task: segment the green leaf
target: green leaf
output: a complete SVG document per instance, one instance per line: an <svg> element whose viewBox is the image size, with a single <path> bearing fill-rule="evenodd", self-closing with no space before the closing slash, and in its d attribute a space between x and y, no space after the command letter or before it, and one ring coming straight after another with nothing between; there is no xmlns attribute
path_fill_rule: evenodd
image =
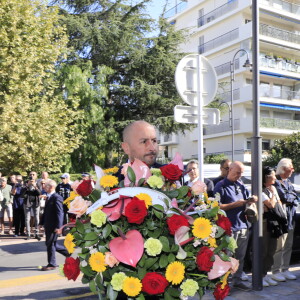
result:
<svg viewBox="0 0 300 300"><path fill-rule="evenodd" d="M84 236L84 239L85 241L89 241L98 239L98 235L94 232L93 231L88 233Z"/></svg>
<svg viewBox="0 0 300 300"><path fill-rule="evenodd" d="M96 273L95 270L94 272L88 264L87 266L83 267L81 265L80 269L83 273L84 274L88 276L89 277L94 277Z"/></svg>
<svg viewBox="0 0 300 300"><path fill-rule="evenodd" d="M176 288L169 287L167 290L168 293L173 297L179 297L180 293L179 289L174 289Z"/></svg>
<svg viewBox="0 0 300 300"><path fill-rule="evenodd" d="M169 263L174 262L176 257L175 256L173 253L170 253L168 256L168 261Z"/></svg>
<svg viewBox="0 0 300 300"><path fill-rule="evenodd" d="M78 257L82 258L84 261L85 259L88 254L89 253L82 254L84 253L78 253L78 255L77 253Z"/></svg>
<svg viewBox="0 0 300 300"><path fill-rule="evenodd" d="M155 216L159 219L162 219L164 217L164 213L159 211L154 210L154 212Z"/></svg>
<svg viewBox="0 0 300 300"><path fill-rule="evenodd" d="M169 239L168 241L167 237L163 236L162 235L159 239L161 242L163 246L162 250L165 252L170 252Z"/></svg>
<svg viewBox="0 0 300 300"><path fill-rule="evenodd" d="M183 199L187 194L189 190L189 187L187 186L183 186L178 189L179 193L177 198L179 199Z"/></svg>
<svg viewBox="0 0 300 300"><path fill-rule="evenodd" d="M76 225L76 229L80 234L84 234L85 232L84 225L78 220L77 219Z"/></svg>
<svg viewBox="0 0 300 300"><path fill-rule="evenodd" d="M96 284L94 280L91 280L89 283L90 290L94 293L97 293L98 292L96 286Z"/></svg>
<svg viewBox="0 0 300 300"><path fill-rule="evenodd" d="M146 269L140 268L138 268L138 277L141 281L143 279L147 272Z"/></svg>
<svg viewBox="0 0 300 300"><path fill-rule="evenodd" d="M117 291L113 290L112 286L110 285L112 284L108 284L107 289L107 299L113 300L117 299L118 293Z"/></svg>
<svg viewBox="0 0 300 300"><path fill-rule="evenodd" d="M230 261L230 257L227 255L222 251L221 250L218 254L220 258L224 261Z"/></svg>
<svg viewBox="0 0 300 300"><path fill-rule="evenodd" d="M145 298L143 294L141 293L134 299L139 300L145 300Z"/></svg>
<svg viewBox="0 0 300 300"><path fill-rule="evenodd" d="M101 191L96 189L95 188L89 196L89 198L93 203L100 199L101 195Z"/></svg>
<svg viewBox="0 0 300 300"><path fill-rule="evenodd" d="M164 296L164 300L174 300L174 298L166 291L165 290Z"/></svg>
<svg viewBox="0 0 300 300"><path fill-rule="evenodd" d="M90 241L87 241L84 243L84 247L90 247L96 244L97 244L98 240L94 240Z"/></svg>
<svg viewBox="0 0 300 300"><path fill-rule="evenodd" d="M127 176L130 181L135 184L136 178L136 176L133 170L130 166L128 166L127 171Z"/></svg>
<svg viewBox="0 0 300 300"><path fill-rule="evenodd" d="M166 254L164 254L160 256L159 262L159 266L160 268L164 268L169 264L168 257Z"/></svg>
<svg viewBox="0 0 300 300"><path fill-rule="evenodd" d="M142 179L139 179L137 187L138 186L139 187L143 185L145 181L145 178L140 178Z"/></svg>
<svg viewBox="0 0 300 300"><path fill-rule="evenodd" d="M104 239L106 239L110 234L112 230L112 226L109 224L107 224L103 229L102 234Z"/></svg>
<svg viewBox="0 0 300 300"><path fill-rule="evenodd" d="M215 235L215 238L218 239L219 238L224 234L225 230L219 226L218 225L218 229Z"/></svg>
<svg viewBox="0 0 300 300"><path fill-rule="evenodd" d="M162 205L156 204L152 206L154 209L154 211L157 211L164 212L164 207Z"/></svg>
<svg viewBox="0 0 300 300"><path fill-rule="evenodd" d="M145 263L145 269L149 269L150 268L158 261L158 257L154 257L156 258L148 258Z"/></svg>

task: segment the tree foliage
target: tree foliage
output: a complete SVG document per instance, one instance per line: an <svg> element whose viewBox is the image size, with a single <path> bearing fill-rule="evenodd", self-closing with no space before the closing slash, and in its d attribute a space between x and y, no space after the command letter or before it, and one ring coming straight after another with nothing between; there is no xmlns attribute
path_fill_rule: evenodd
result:
<svg viewBox="0 0 300 300"><path fill-rule="evenodd" d="M66 163L66 159L73 150L78 147L81 137L78 133L79 128L76 122L81 117L80 110L77 110L79 104L75 97L65 100L62 93L57 93L58 83L54 78L55 67L59 67L58 62L63 59L66 52L67 36L63 27L58 25L59 17L57 8L49 7L39 1L25 0L2 0L0 8L0 41L1 45L0 60L0 141L1 145L0 158L0 167L2 172L25 171L32 169L39 171L43 170L58 171Z"/></svg>
<svg viewBox="0 0 300 300"><path fill-rule="evenodd" d="M279 161L283 158L288 158L292 159L294 168L296 172L300 172L300 132L296 132L284 138L275 140L274 142L274 146L272 147L270 155L264 160L263 164L271 166L276 167Z"/></svg>
<svg viewBox="0 0 300 300"><path fill-rule="evenodd" d="M75 171L88 168L94 163L109 166L112 162L113 152L118 154L122 129L133 120L143 119L156 125L163 132L169 133L187 127L181 124L175 124L173 117L173 110L175 105L181 103L176 91L174 80L174 76L176 65L183 55L178 52L178 45L183 39L183 33L175 32L172 26L162 19L157 23L144 13L144 6L149 0L140 1L135 5L125 4L129 1L108 0L104 1L75 1L62 1L64 5L61 13L64 17L64 23L67 27L69 38L69 47L75 50L67 59L70 69L77 66L77 71L89 73L84 79L90 86L90 92L81 96L80 108L84 109L85 113L84 122L85 126L85 142L72 154L72 163ZM70 75L67 70L60 78L63 83ZM73 86L69 84L68 95L74 94Z"/></svg>

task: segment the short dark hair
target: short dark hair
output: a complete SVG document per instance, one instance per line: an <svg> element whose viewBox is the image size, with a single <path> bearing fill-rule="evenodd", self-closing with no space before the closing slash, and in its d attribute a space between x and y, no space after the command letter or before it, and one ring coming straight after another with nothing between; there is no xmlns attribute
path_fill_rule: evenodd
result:
<svg viewBox="0 0 300 300"><path fill-rule="evenodd" d="M262 183L264 187L264 184L266 181L267 176L272 175L270 174L274 171L275 172L274 168L273 168L269 166L265 166L264 168L263 166L262 175Z"/></svg>

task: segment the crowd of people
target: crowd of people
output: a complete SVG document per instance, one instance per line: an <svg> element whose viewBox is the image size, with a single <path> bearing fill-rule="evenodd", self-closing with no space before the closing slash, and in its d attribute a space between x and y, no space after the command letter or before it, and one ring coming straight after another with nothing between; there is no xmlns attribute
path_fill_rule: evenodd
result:
<svg viewBox="0 0 300 300"><path fill-rule="evenodd" d="M23 236L28 240L34 238L40 241L42 236L41 229L40 220L44 212L47 195L45 188L46 183L50 180L48 172L45 171L41 173L41 177L39 179L36 171L30 171L25 181L22 175L11 175L7 177L0 174L0 234L3 235L8 234L16 237ZM67 172L60 176L61 182L56 185L55 190L62 198L64 200L68 198L72 190L70 176ZM63 204L64 215L63 224L66 224L68 220L67 206ZM4 222L5 212L8 219L8 231L5 231ZM91 175L88 173L82 173L82 180L91 179Z"/></svg>
<svg viewBox="0 0 300 300"><path fill-rule="evenodd" d="M233 286L244 291L249 291L251 287L243 270L245 256L249 241L249 229L251 225L245 214L245 207L252 203L257 203L258 197L262 199L264 208L263 219L263 286L266 287L279 284L277 282L296 279L289 269L294 233L296 208L298 204L298 197L289 178L294 171L292 160L283 157L278 163L276 171L270 167L263 167L263 180L262 184L263 190L261 197L249 193L241 178L244 171L244 164L239 161L231 162L228 158L220 163L220 176L212 180L204 178L207 188L208 195L219 200L221 210L225 211L231 223L232 234L237 244L237 248L235 252L235 258L239 260L239 266L232 279ZM30 172L29 179L24 183L21 175L10 175L8 184L6 177L0 177L1 229L1 234L4 234L4 213L7 212L9 223L9 230L8 234L23 235L30 239L31 235L30 227L32 219L34 224L34 237L40 239L39 231L40 215L45 205L46 199L50 194L54 203L59 195L59 200L68 198L71 190L70 175L66 173L61 176L61 182L57 186L53 181L48 182L48 172L43 172L40 179L37 179L37 172ZM156 162L158 151L158 146L155 127L144 121L135 121L127 126L123 132L122 148L128 157L128 162L133 162L136 158L142 161L150 167L160 168L160 164ZM56 268L54 252L57 251L66 256L68 255L63 248L53 243L57 238L62 221L51 225L51 219L47 212L46 217L41 223L51 228L47 235L46 229L46 242L48 254L48 264L43 270ZM182 184L192 186L199 178L199 164L195 159L187 163L187 171L190 179ZM65 206L63 214L64 218L63 224L67 222L67 211ZM120 168L117 174L119 180L124 179ZM90 179L88 174L84 173L82 179ZM13 234L13 223L16 228ZM51 237L55 232L55 238ZM47 244L49 240L53 241Z"/></svg>

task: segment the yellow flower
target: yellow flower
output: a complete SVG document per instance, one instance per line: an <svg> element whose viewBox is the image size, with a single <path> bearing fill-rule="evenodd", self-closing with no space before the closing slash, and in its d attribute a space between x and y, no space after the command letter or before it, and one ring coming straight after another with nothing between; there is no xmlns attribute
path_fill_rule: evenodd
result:
<svg viewBox="0 0 300 300"><path fill-rule="evenodd" d="M213 201L211 205L212 208L219 206L219 202L217 201Z"/></svg>
<svg viewBox="0 0 300 300"><path fill-rule="evenodd" d="M100 252L92 253L89 259L89 263L92 269L93 270L97 272L104 272L106 269L105 258L104 254Z"/></svg>
<svg viewBox="0 0 300 300"><path fill-rule="evenodd" d="M143 200L144 201L147 208L151 205L152 205L152 199L149 195L144 193L141 193L135 196L140 200Z"/></svg>
<svg viewBox="0 0 300 300"><path fill-rule="evenodd" d="M130 297L134 297L138 295L141 291L142 289L142 285L141 281L137 278L133 277L126 277L123 282L123 289L124 293Z"/></svg>
<svg viewBox="0 0 300 300"><path fill-rule="evenodd" d="M181 283L184 278L185 270L185 266L180 262L175 261L168 265L168 266L166 270L166 279L173 284L177 284Z"/></svg>
<svg viewBox="0 0 300 300"><path fill-rule="evenodd" d="M116 176L110 175L107 175L103 176L100 180L100 185L105 188L111 188L117 185L118 183L118 178Z"/></svg>
<svg viewBox="0 0 300 300"><path fill-rule="evenodd" d="M224 276L221 281L222 285L221 284L221 289L224 289L228 282L228 278L231 272L229 270Z"/></svg>
<svg viewBox="0 0 300 300"><path fill-rule="evenodd" d="M102 171L106 174L114 174L118 172L119 168L117 167L112 167L114 168L109 168Z"/></svg>
<svg viewBox="0 0 300 300"><path fill-rule="evenodd" d="M209 237L210 233L211 233L212 227L211 223L209 220L202 217L198 217L200 218L195 219L192 232L195 237L204 239L205 238Z"/></svg>
<svg viewBox="0 0 300 300"><path fill-rule="evenodd" d="M70 194L70 196L62 202L64 203L62 204L66 204L68 207L69 209L70 203L70 202L74 200L75 198L76 197L80 195L78 194L74 191L71 191Z"/></svg>
<svg viewBox="0 0 300 300"><path fill-rule="evenodd" d="M217 239L209 237L208 240L209 246L215 248L217 247L216 240Z"/></svg>
<svg viewBox="0 0 300 300"><path fill-rule="evenodd" d="M65 238L64 242L64 246L65 246L67 250L70 254L74 252L75 244L73 241L74 237L71 233L68 233Z"/></svg>

